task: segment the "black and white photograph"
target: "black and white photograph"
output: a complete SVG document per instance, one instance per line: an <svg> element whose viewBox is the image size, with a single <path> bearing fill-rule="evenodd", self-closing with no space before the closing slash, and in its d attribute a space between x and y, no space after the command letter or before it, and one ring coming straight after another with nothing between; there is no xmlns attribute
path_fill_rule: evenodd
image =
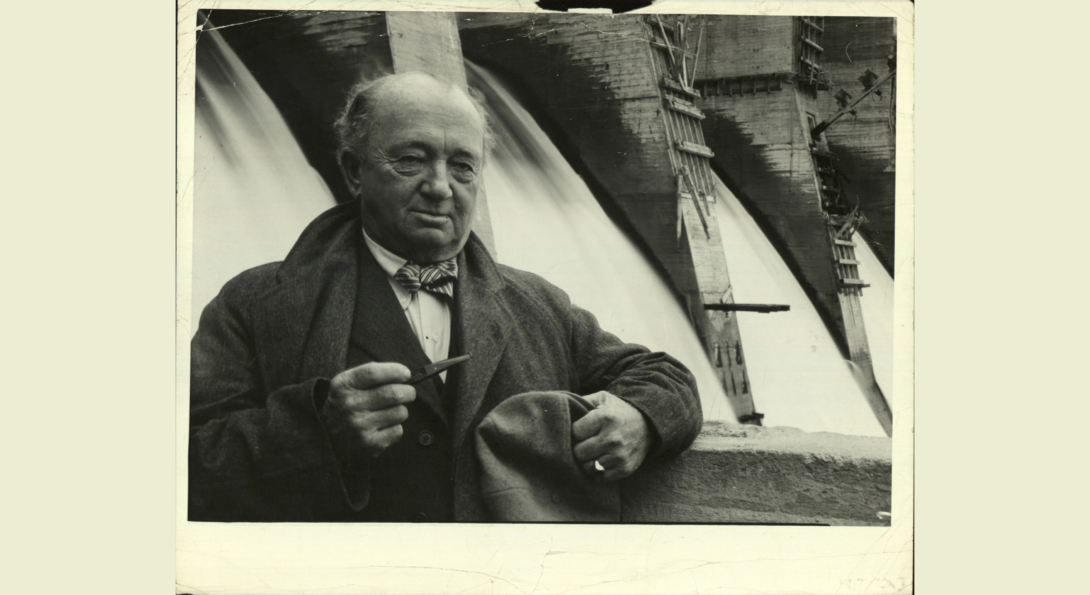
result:
<svg viewBox="0 0 1090 595"><path fill-rule="evenodd" d="M12 592L207 595L845 595L1078 593L1084 580L1085 389L1087 309L1084 96L1078 89L1087 4L1004 4L879 0L201 0L171 3L123 1L13 3L4 37L3 301L5 584Z"/></svg>
<svg viewBox="0 0 1090 595"><path fill-rule="evenodd" d="M368 534L465 536L560 531L608 541L620 531L760 531L767 550L797 534L834 550L865 529L894 556L880 571L893 578L867 592L902 592L911 586L911 299L895 281L912 276L911 207L898 128L912 118L899 72L912 68L897 13L807 14L799 4L763 13L668 12L668 7L617 14L573 11L285 10L203 7L182 11L196 26L178 62L193 71L179 86L179 321L189 353L179 354L179 543L195 543L219 532L285 532L347 544ZM179 557L179 592L357 592L304 584L257 587L208 576L208 563ZM407 580L383 592L483 592L485 583L460 576L458 589ZM832 583L850 593L861 562ZM490 580L492 589L523 593L525 584Z"/></svg>

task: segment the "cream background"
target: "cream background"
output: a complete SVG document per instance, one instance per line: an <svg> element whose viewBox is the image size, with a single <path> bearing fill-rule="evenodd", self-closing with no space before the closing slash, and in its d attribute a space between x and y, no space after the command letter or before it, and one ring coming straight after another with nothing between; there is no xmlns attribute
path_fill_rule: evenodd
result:
<svg viewBox="0 0 1090 595"><path fill-rule="evenodd" d="M1077 592L1084 555L1084 462L1063 455L1086 452L1080 428L1088 410L1073 377L1085 364L1082 264L1061 259L1084 254L1085 191L1066 186L1060 173L1081 171L1082 111L1077 62L1065 66L1058 58L1081 56L1086 9L1033 6L1001 13L924 6L917 16L927 26L914 40L899 24L902 65L919 38L918 143L919 223L916 377L921 401L918 432L904 427L913 403L897 400L894 527L887 529L661 526L418 526L382 531L373 527L281 525L216 527L184 523L183 476L184 434L187 361L185 322L174 323L175 295L185 296L188 178L179 175L176 211L173 172L187 172L185 126L192 124L192 104L179 112L179 160L174 160L174 101L184 107L193 72L180 67L175 96L174 6L131 0L103 5L26 5L10 10L2 48L5 62L4 216L0 217L0 254L4 254L2 369L9 386L4 419L5 586L13 592L167 593L174 578L212 591L305 592L518 592L885 593L912 578L912 437L917 433L918 584L925 593ZM746 8L787 13L907 11L907 4L768 4ZM904 115L899 125L899 200L911 196L910 129ZM911 276L898 271L898 306L899 315L911 315ZM897 373L899 382L913 382L908 329ZM901 216L897 241L907 255L913 221ZM910 70L903 69L898 105L908 109ZM188 31L196 5L185 5L177 22ZM175 289L175 214L180 261ZM182 43L177 57L184 66L189 47ZM985 100L1011 97L1020 107ZM1049 61L1028 61L1034 49Z"/></svg>

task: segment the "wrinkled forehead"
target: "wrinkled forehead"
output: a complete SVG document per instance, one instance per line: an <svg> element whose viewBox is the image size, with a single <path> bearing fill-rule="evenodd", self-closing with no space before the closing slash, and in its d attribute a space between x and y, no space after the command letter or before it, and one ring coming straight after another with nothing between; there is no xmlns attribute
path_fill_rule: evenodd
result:
<svg viewBox="0 0 1090 595"><path fill-rule="evenodd" d="M483 135L484 123L481 116L466 93L456 86L427 77L416 76L394 82L381 90L377 97L375 114L377 122L408 124L426 121L432 124L452 128L464 128L470 125Z"/></svg>

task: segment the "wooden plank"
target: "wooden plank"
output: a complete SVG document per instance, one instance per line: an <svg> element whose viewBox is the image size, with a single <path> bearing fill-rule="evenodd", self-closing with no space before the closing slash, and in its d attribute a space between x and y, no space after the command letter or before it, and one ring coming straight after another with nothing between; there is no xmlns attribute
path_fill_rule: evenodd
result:
<svg viewBox="0 0 1090 595"><path fill-rule="evenodd" d="M817 125L811 132L812 138L816 139L841 117L845 114L848 113L865 98L875 91L886 82L895 76L897 70L893 70L878 80L869 88L864 91L860 96L831 117ZM807 62L804 58L802 62Z"/></svg>
<svg viewBox="0 0 1090 595"><path fill-rule="evenodd" d="M710 239L710 231L703 211L696 197L697 191L690 178L687 166L682 166L682 173L678 175L679 181L679 197L682 193L680 192L683 183L688 188L690 197L699 216L702 225L705 232L706 238Z"/></svg>
<svg viewBox="0 0 1090 595"><path fill-rule="evenodd" d="M699 64L701 50L702 48L706 26L706 22L702 20L696 51L694 58L693 74L689 81L686 81L690 87L694 86L696 73L697 73L697 68Z"/></svg>
<svg viewBox="0 0 1090 595"><path fill-rule="evenodd" d="M700 94L695 90L684 87L679 83L668 77L663 77L662 82L663 87L689 96L695 99L701 98Z"/></svg>
<svg viewBox="0 0 1090 595"><path fill-rule="evenodd" d="M861 287L870 287L870 285L859 279L842 279L841 283L845 285L849 285Z"/></svg>
<svg viewBox="0 0 1090 595"><path fill-rule="evenodd" d="M704 120L705 116L702 111L692 104L684 101L672 96L667 95L665 98L666 107L677 112L690 116L699 120Z"/></svg>
<svg viewBox="0 0 1090 595"><path fill-rule="evenodd" d="M685 141L678 141L675 143L677 150L691 154L703 156L709 158L713 158L714 154L708 147Z"/></svg>
<svg viewBox="0 0 1090 595"><path fill-rule="evenodd" d="M679 22L679 33L676 37L678 47L683 49L688 47L688 41L686 38L686 34L685 29L688 23L689 15L685 15L684 22ZM690 78L688 74L687 58L687 54L682 54L681 63L682 68L678 78L683 84L688 85Z"/></svg>
<svg viewBox="0 0 1090 595"><path fill-rule="evenodd" d="M663 52L668 53L672 50L678 54L682 54L686 56L694 56L693 52L686 50L682 48L673 48L659 42L655 41L650 41L649 44L653 47Z"/></svg>
<svg viewBox="0 0 1090 595"><path fill-rule="evenodd" d="M824 33L824 29L820 26L806 18L801 18L801 21L806 25L820 32Z"/></svg>
<svg viewBox="0 0 1090 595"><path fill-rule="evenodd" d="M844 259L840 259L837 261L841 264L850 265L859 265L860 261L856 260Z"/></svg>
<svg viewBox="0 0 1090 595"><path fill-rule="evenodd" d="M727 304L704 304L704 310L736 312L752 312L765 313L789 311L790 305L770 304L748 304L731 303Z"/></svg>
<svg viewBox="0 0 1090 595"><path fill-rule="evenodd" d="M818 52L824 52L823 48L817 44L810 40L802 37L802 41L813 48Z"/></svg>
<svg viewBox="0 0 1090 595"><path fill-rule="evenodd" d="M666 34L664 28L661 18L657 15L655 17L659 25L663 35L663 40L667 46L670 60L670 63L675 75L677 74L677 62L673 52L673 48L669 38Z"/></svg>
<svg viewBox="0 0 1090 595"><path fill-rule="evenodd" d="M854 247L856 244L853 242L848 240L834 239L834 242L839 245L850 246Z"/></svg>

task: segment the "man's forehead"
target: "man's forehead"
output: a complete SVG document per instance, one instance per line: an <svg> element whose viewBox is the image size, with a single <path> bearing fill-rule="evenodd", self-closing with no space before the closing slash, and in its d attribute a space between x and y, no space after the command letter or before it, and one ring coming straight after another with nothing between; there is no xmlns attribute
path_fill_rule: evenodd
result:
<svg viewBox="0 0 1090 595"><path fill-rule="evenodd" d="M451 136L471 135L475 137L483 136L484 124L480 115L466 94L456 87L435 81L430 85L422 85L421 92L414 92L414 87L406 86L377 98L375 109L376 131L392 140L412 137Z"/></svg>
<svg viewBox="0 0 1090 595"><path fill-rule="evenodd" d="M390 121L382 125L376 136L373 147L377 149L384 147L387 151L398 147L405 148L412 146L427 147L444 147L448 150L466 151L475 154L479 153L483 139L483 135L479 127L465 121L447 123L441 120L421 119Z"/></svg>
<svg viewBox="0 0 1090 595"><path fill-rule="evenodd" d="M477 113L467 93L455 85L423 75L411 74L391 81L380 90L375 99L376 106L379 110L384 109L400 110L415 109L431 112L447 112L452 108L466 110Z"/></svg>

